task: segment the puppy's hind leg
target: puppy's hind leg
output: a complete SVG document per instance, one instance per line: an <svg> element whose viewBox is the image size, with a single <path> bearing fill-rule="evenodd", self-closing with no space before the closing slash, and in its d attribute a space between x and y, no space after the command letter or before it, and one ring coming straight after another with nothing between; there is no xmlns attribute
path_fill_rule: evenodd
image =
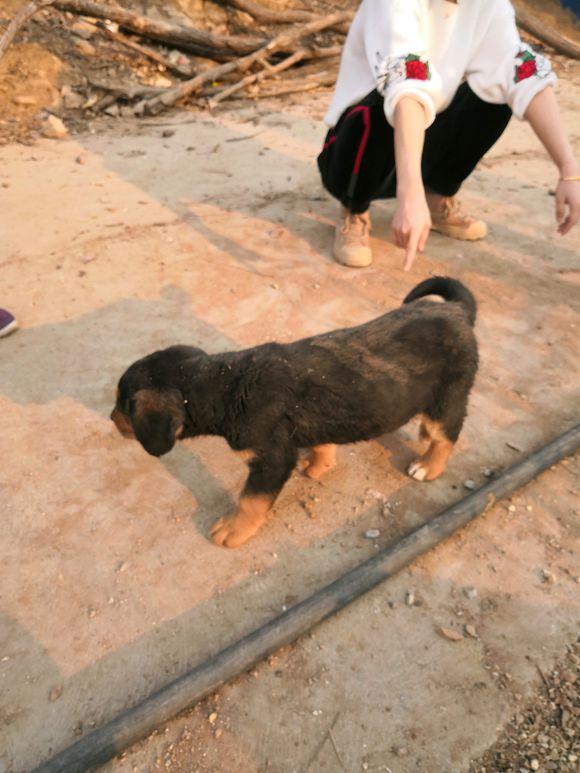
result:
<svg viewBox="0 0 580 773"><path fill-rule="evenodd" d="M447 436L443 424L425 417L422 426L425 430L429 444L427 451L418 459L411 464L408 469L408 474L417 480L424 481L434 480L444 472L454 444Z"/></svg>
<svg viewBox="0 0 580 773"><path fill-rule="evenodd" d="M304 470L304 474L309 477L316 480L331 469L336 465L336 445L332 444L322 444L310 448L310 460Z"/></svg>
<svg viewBox="0 0 580 773"><path fill-rule="evenodd" d="M462 428L467 411L467 402L470 389L473 382L473 375L467 372L446 386L439 397L422 418L420 430L420 439L430 442L426 452L409 466L408 474L417 480L424 481L431 481L437 478L445 471L448 460Z"/></svg>

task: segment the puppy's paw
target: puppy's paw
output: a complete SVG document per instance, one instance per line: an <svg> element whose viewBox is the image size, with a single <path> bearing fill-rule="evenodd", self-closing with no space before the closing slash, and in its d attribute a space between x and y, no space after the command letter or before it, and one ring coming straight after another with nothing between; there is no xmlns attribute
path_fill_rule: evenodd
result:
<svg viewBox="0 0 580 773"><path fill-rule="evenodd" d="M428 471L426 466L420 460L416 460L410 464L407 470L409 476L417 480L422 481L426 480Z"/></svg>
<svg viewBox="0 0 580 773"><path fill-rule="evenodd" d="M231 548L236 548L243 544L255 534L259 527L247 522L247 519L241 518L236 513L219 519L212 527L210 531L213 540L216 545Z"/></svg>
<svg viewBox="0 0 580 773"><path fill-rule="evenodd" d="M435 465L432 461L428 461L423 458L420 458L410 464L407 470L409 476L419 481L432 481L439 477L444 472L445 467L441 465Z"/></svg>
<svg viewBox="0 0 580 773"><path fill-rule="evenodd" d="M314 480L317 480L332 469L334 468L335 464L309 462L303 469L303 473L308 477Z"/></svg>

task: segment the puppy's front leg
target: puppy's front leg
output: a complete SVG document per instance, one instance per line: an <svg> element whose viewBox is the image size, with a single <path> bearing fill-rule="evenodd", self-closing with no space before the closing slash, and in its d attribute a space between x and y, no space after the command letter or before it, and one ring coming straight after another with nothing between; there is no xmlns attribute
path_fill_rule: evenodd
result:
<svg viewBox="0 0 580 773"><path fill-rule="evenodd" d="M282 488L290 476L297 460L297 450L287 443L257 453L250 463L250 472L235 513L218 520L211 529L212 538L217 545L233 548L240 546L256 533L265 521L268 513Z"/></svg>

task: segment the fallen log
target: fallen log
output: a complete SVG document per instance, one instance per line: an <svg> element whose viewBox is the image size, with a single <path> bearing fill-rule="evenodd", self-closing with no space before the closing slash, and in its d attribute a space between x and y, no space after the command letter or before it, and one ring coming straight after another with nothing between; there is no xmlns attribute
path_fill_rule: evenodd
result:
<svg viewBox="0 0 580 773"><path fill-rule="evenodd" d="M53 7L61 11L115 22L124 28L143 37L161 41L175 47L200 56L221 61L248 54L263 46L265 42L264 37L252 36L220 36L194 28L148 18L128 10L113 2L96 2L96 0L53 0Z"/></svg>
<svg viewBox="0 0 580 773"><path fill-rule="evenodd" d="M54 0L35 0L22 7L20 10L9 23L6 30L0 39L0 59L22 27L39 11L53 4Z"/></svg>
<svg viewBox="0 0 580 773"><path fill-rule="evenodd" d="M580 60L580 45L574 41L561 34L554 29L545 25L538 17L518 5L516 7L516 19L519 27L550 47L555 51L568 57Z"/></svg>
<svg viewBox="0 0 580 773"><path fill-rule="evenodd" d="M246 56L209 69L192 79L168 89L161 95L145 100L136 106L136 113L141 114L145 113L155 114L199 90L208 83L218 80L225 75L234 71L245 72L255 63L266 58L279 51L291 49L302 38L330 27L350 17L350 12L337 12L281 34L256 51Z"/></svg>

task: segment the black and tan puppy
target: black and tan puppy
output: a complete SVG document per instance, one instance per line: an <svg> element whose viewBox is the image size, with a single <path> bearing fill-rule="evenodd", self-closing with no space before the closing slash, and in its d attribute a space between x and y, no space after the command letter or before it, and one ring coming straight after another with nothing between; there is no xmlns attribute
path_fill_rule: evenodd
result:
<svg viewBox="0 0 580 773"><path fill-rule="evenodd" d="M297 463L299 448L310 448L310 461L305 473L315 479L334 465L336 445L371 439L401 427L418 413L422 415L420 435L427 445L426 453L410 465L409 474L418 480L433 480L443 472L463 423L478 361L477 343L472 329L477 308L473 296L459 281L436 276L419 284L405 299L402 307L360 326L328 333L286 345L272 343L241 351L210 355L195 347L175 346L153 353L130 366L120 380L116 405L111 417L122 434L137 438L149 453L158 457L170 451L178 439L207 435L223 436L234 451L243 453L249 465L249 474L236 512L217 521L211 531L216 544L236 548L256 533ZM445 304L421 299L435 294L449 301Z"/></svg>

